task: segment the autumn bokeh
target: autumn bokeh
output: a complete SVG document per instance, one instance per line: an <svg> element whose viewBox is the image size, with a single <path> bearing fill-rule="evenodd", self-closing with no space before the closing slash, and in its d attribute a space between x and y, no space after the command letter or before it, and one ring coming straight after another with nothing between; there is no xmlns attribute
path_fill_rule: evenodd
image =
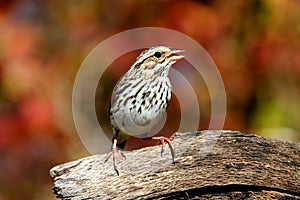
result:
<svg viewBox="0 0 300 200"><path fill-rule="evenodd" d="M171 0L149 1L92 1L24 0L0 1L0 173L0 200L13 199L56 199L52 194L52 181L48 174L49 169L56 164L89 155L81 143L75 129L71 112L73 82L80 64L91 49L106 38L125 30L138 27L153 26L170 28L186 34L198 41L209 53L218 67L223 78L226 89L228 106L225 128L255 133L264 136L300 142L300 55L300 2L296 0L241 0L225 1L217 0L181 1ZM102 91L107 91L130 65L134 61L134 56L121 57L117 64L126 63L123 68L119 68L117 72L111 67L102 87ZM201 129L205 129L206 124L204 115L204 122L199 124ZM105 118L106 114L102 114L99 119Z"/></svg>

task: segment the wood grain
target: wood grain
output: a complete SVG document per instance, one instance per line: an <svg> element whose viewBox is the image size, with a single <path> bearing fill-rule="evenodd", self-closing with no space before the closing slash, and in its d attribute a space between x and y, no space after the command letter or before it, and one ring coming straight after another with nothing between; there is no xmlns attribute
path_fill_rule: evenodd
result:
<svg viewBox="0 0 300 200"><path fill-rule="evenodd" d="M249 134L245 134L235 131L199 131L182 133L176 136L173 141L176 153L176 163L172 164L170 152L167 146L161 158L161 146L149 147L133 151L126 152L126 161L122 156L118 156L118 168L121 175L117 176L112 166L112 159L104 163L106 155L97 155L84 158L71 162L56 166L50 170L50 174L54 179L55 184L54 193L61 199L156 199L300 199L300 144L291 142L265 138Z"/></svg>

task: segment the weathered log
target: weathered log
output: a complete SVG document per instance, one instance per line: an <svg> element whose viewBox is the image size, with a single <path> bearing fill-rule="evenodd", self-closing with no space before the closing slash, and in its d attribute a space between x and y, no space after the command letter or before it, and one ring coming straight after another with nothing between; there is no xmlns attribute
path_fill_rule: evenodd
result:
<svg viewBox="0 0 300 200"><path fill-rule="evenodd" d="M106 164L104 162L106 155L97 155L84 158L57 166L51 169L50 173L55 181L54 193L61 199L142 199L266 199L300 199L300 144L298 143L260 137L250 134L244 134L234 131L199 131L179 134L173 140L176 153L176 163L172 164L169 148L166 147L162 157L160 155L161 147L157 146L126 152L126 160L119 156L118 161L119 177L113 169L111 158Z"/></svg>

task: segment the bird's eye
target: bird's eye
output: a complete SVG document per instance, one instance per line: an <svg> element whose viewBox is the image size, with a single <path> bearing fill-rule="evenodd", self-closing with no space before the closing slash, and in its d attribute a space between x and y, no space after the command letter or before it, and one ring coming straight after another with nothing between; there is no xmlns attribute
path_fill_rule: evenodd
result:
<svg viewBox="0 0 300 200"><path fill-rule="evenodd" d="M161 57L161 53L159 52L155 52L154 55L156 58L160 58Z"/></svg>

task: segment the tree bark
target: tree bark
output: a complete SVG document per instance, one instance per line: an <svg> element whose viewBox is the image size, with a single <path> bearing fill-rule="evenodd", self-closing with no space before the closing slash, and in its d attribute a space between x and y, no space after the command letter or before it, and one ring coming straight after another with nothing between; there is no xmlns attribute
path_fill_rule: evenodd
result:
<svg viewBox="0 0 300 200"><path fill-rule="evenodd" d="M117 159L120 175L118 176L113 169L112 158L104 164L106 154L87 157L71 162L56 166L50 170L50 174L54 179L55 183L54 192L58 197L65 200L90 199L215 199L300 199L300 144L298 143L260 137L250 134L245 134L235 131L199 131L177 134L173 140L176 157L173 165L169 149L167 145L161 157L161 146L149 147L125 153L126 159L119 155Z"/></svg>

